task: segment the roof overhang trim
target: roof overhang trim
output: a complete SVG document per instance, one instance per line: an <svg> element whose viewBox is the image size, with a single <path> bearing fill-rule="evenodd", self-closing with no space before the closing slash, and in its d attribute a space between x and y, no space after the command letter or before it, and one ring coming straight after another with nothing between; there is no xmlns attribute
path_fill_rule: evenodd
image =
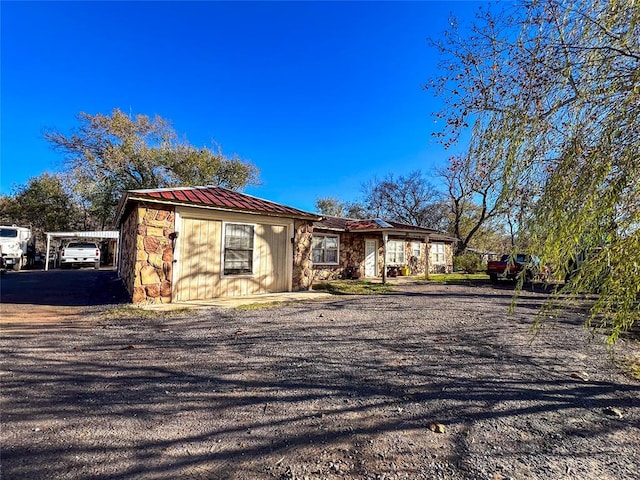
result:
<svg viewBox="0 0 640 480"><path fill-rule="evenodd" d="M96 238L119 239L119 231L76 231L74 232L45 232L48 237L53 238Z"/></svg>

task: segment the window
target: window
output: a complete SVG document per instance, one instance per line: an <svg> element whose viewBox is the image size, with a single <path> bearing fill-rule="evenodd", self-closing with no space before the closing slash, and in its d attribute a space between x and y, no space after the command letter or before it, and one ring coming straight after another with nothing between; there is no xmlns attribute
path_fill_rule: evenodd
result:
<svg viewBox="0 0 640 480"><path fill-rule="evenodd" d="M387 243L387 264L405 264L405 242L401 240L389 240Z"/></svg>
<svg viewBox="0 0 640 480"><path fill-rule="evenodd" d="M243 224L225 224L224 235L224 275L228 275L249 274L253 273L254 226Z"/></svg>
<svg viewBox="0 0 640 480"><path fill-rule="evenodd" d="M17 238L18 236L18 231L15 229L4 229L4 228L0 230L0 237L3 238Z"/></svg>
<svg viewBox="0 0 640 480"><path fill-rule="evenodd" d="M416 258L416 260L419 260L421 255L420 254L420 248L421 246L420 242L415 241L411 241L411 256Z"/></svg>
<svg viewBox="0 0 640 480"><path fill-rule="evenodd" d="M89 242L69 242L66 247L67 248L91 249L95 249L98 248L96 244L97 243Z"/></svg>
<svg viewBox="0 0 640 480"><path fill-rule="evenodd" d="M431 256L432 264L446 264L445 257L445 247L444 243L431 243Z"/></svg>
<svg viewBox="0 0 640 480"><path fill-rule="evenodd" d="M312 244L312 255L314 264L338 264L338 253L339 237L331 235L318 235L314 234Z"/></svg>

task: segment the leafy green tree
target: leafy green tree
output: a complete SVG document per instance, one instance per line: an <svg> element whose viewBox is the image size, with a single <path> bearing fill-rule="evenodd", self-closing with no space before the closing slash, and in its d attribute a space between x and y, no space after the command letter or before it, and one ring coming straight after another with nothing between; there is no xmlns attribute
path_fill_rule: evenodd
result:
<svg viewBox="0 0 640 480"><path fill-rule="evenodd" d="M19 209L16 201L14 197L5 195L1 195L0 198L0 224L6 225L10 225L19 221L15 219L19 216L18 215Z"/></svg>
<svg viewBox="0 0 640 480"><path fill-rule="evenodd" d="M74 230L81 226L81 214L79 208L74 202L71 195L66 191L60 176L45 173L37 177L32 178L24 185L18 186L12 196L3 198L0 204L0 216L4 222L25 226L31 226L35 233L40 233L48 231L63 231Z"/></svg>
<svg viewBox="0 0 640 480"><path fill-rule="evenodd" d="M536 0L499 5L500 11L481 10L470 29L465 30L452 18L451 28L437 45L442 55L441 75L428 85L443 97L446 107L438 116L445 121L440 136L445 145L455 147L465 131L472 132L466 159L473 162L488 158L501 177L500 200L511 207L520 240L527 238L530 252L538 255L558 276L578 270L562 289L562 293L601 292L597 301L592 305L590 322L607 330L612 340L639 321L640 309L640 141L640 3L621 0L582 0L575 2L555 0Z"/></svg>
<svg viewBox="0 0 640 480"><path fill-rule="evenodd" d="M505 216L497 216L484 221L480 227L476 229L472 237L467 244L466 249L472 249L483 252L491 252L496 254L500 254L511 251L514 247L504 223ZM460 222L460 230L464 238L466 232L469 232L476 227L481 210L480 206L473 204L466 207L465 213ZM451 229L447 231L451 234Z"/></svg>
<svg viewBox="0 0 640 480"><path fill-rule="evenodd" d="M346 204L339 199L335 197L324 197L322 198L318 198L315 203L316 211L322 215L341 217L344 217L346 212Z"/></svg>
<svg viewBox="0 0 640 480"><path fill-rule="evenodd" d="M80 126L68 134L52 129L45 132L44 137L56 149L65 154L64 171L69 177L74 190L89 212L96 217L101 225L109 224L120 196L127 190L136 189L204 185L212 184L234 189L240 189L258 181L258 171L255 166L237 157L226 157L219 148L197 148L182 140L171 126L168 121L158 116L152 117L141 115L132 117L115 108L110 115L81 113L77 116Z"/></svg>

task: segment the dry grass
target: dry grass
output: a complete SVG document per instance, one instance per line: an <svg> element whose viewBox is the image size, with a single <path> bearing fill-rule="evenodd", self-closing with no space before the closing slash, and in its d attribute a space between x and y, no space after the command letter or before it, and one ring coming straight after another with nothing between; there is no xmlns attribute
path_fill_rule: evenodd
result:
<svg viewBox="0 0 640 480"><path fill-rule="evenodd" d="M627 355L621 358L616 361L617 366L629 376L637 380L640 380L640 352L632 355Z"/></svg>
<svg viewBox="0 0 640 480"><path fill-rule="evenodd" d="M388 293L392 291L393 287L388 284L376 283L368 281L353 280L349 281L333 281L320 283L314 286L314 290L322 290L337 295L371 295Z"/></svg>

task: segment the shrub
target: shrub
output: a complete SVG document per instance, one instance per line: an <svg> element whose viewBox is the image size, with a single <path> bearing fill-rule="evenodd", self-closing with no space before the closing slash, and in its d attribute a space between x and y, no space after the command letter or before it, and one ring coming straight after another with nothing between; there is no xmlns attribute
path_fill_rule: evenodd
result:
<svg viewBox="0 0 640 480"><path fill-rule="evenodd" d="M472 253L468 252L461 255L454 257L454 270L459 271L461 270L467 273L475 273L482 268L482 261L479 255Z"/></svg>

